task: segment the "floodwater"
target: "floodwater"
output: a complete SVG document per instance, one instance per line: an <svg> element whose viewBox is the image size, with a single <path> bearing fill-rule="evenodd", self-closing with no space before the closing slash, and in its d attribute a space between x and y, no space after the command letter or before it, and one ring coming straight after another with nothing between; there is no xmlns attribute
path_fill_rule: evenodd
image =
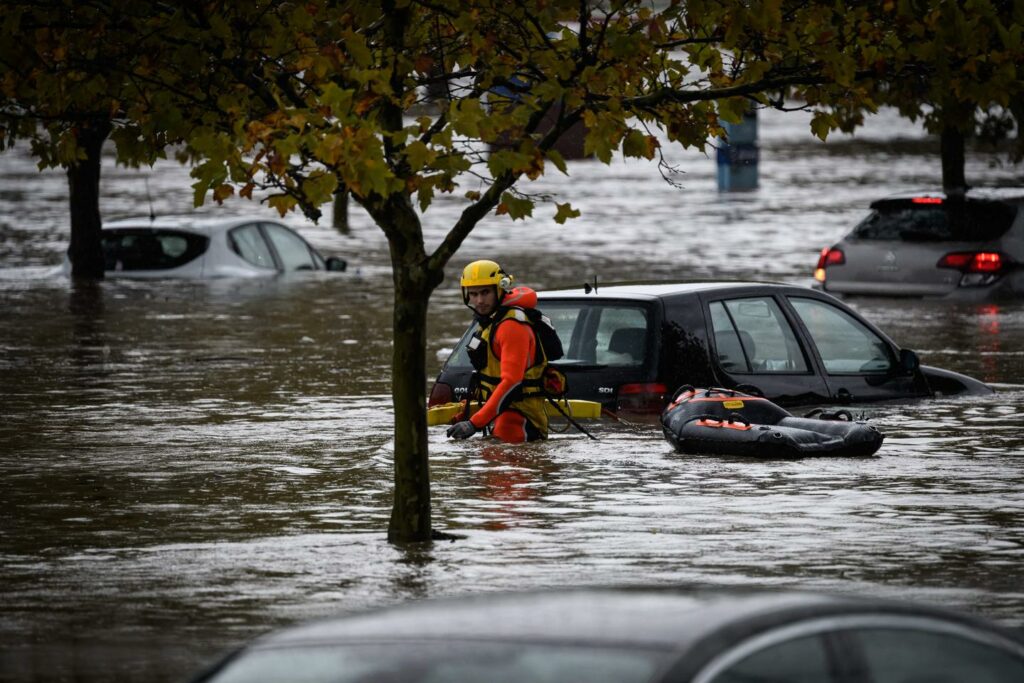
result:
<svg viewBox="0 0 1024 683"><path fill-rule="evenodd" d="M179 681L228 648L272 628L305 619L403 600L481 591L588 583L702 583L783 586L909 598L968 610L1024 627L1024 303L969 305L857 299L853 305L928 363L975 375L996 387L995 395L857 407L888 436L876 458L769 462L676 455L654 425L596 424L596 443L568 431L544 443L509 449L481 439L448 443L441 428L431 430L434 525L464 538L415 550L386 543L392 472L392 413L389 404L390 280L385 241L357 208L350 237L289 217L322 252L347 257L351 272L291 279L191 283L111 281L77 288L50 272L66 246L68 220L62 174L38 171L19 149L0 156L0 600L0 681ZM537 189L584 210L582 219L557 227L544 206L527 222L488 221L474 232L433 301L429 352L432 372L469 319L452 284L459 265L475 257L496 257L523 282L542 288L624 278L751 277L807 284L819 248L840 237L876 195L938 183L937 144L891 114L880 115L856 138L821 144L810 137L800 114L762 116L761 189L725 197L715 190L714 160L692 152L675 154L680 189L666 184L651 163L572 164L569 177L550 177ZM186 211L192 198L186 171L169 162L150 170L104 168L103 211L108 216ZM974 153L967 174L977 184L1023 184L1019 168L991 165L995 157ZM429 240L436 242L461 205L445 197L424 216ZM203 211L263 212L258 204L239 201Z"/></svg>

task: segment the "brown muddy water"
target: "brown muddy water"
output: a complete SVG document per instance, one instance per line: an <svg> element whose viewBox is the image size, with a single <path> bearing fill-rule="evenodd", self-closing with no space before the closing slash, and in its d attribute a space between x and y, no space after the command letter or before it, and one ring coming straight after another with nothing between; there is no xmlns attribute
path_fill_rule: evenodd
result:
<svg viewBox="0 0 1024 683"><path fill-rule="evenodd" d="M888 436L876 458L768 462L675 455L656 427L596 424L597 443L568 432L543 443L509 449L484 440L448 443L441 428L431 430L434 525L466 538L421 549L400 549L385 542L391 488L390 279L384 240L356 209L352 236L289 218L318 248L351 261L350 273L259 281L111 282L77 288L52 271L68 240L63 176L39 172L17 149L0 156L0 549L0 681L180 681L225 650L269 629L309 618L404 600L472 592L591 583L698 583L782 586L907 598L979 612L1011 626L1024 626L1024 303L971 304L873 299L850 302L925 362L974 375L997 388L992 397L905 402L857 407ZM579 163L541 188L585 211L575 224L555 227L544 208L529 222L488 221L473 234L434 300L429 353L432 371L469 320L452 283L459 264L479 256L496 257L525 283L542 288L625 278L715 277L772 279L807 284L819 248L842 235L874 196L934 185L939 179L933 143L898 118L886 114L856 138L823 145L810 140L803 120L778 116L762 119L762 189L733 197L716 193L712 158L680 153L682 190L665 185L651 165ZM105 214L148 213L147 190L157 213L185 211L190 200L187 172L171 164L136 172L108 165L104 178ZM1018 168L989 165L993 158L974 154L967 173L978 184L1022 184ZM445 198L424 217L429 239L436 241L460 205ZM236 202L220 210L260 214L260 205Z"/></svg>

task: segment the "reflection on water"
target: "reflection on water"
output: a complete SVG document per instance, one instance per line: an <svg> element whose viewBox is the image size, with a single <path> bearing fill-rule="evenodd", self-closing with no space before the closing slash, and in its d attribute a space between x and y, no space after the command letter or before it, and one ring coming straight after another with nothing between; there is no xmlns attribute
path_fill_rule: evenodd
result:
<svg viewBox="0 0 1024 683"><path fill-rule="evenodd" d="M476 591L585 583L686 581L804 587L921 599L988 614L1007 624L1024 624L1024 303L958 304L857 299L851 304L930 364L966 372L997 385L996 395L857 407L888 436L877 457L769 462L675 455L655 425L595 424L596 443L570 430L545 442L510 448L486 440L447 441L442 427L430 430L435 525L466 537L427 548L397 548L385 542L392 476L390 278L379 235L357 223L351 238L310 226L303 230L324 252L344 254L359 272L263 281L192 283L110 281L88 287L45 276L43 265L59 251L62 196L48 178L16 172L10 185L38 183L44 191L18 194L19 210L0 215L0 256L11 265L0 277L0 503L5 511L1 534L0 680L179 681L219 651L272 627L330 613L401 600ZM467 246L463 259L497 255L524 282L539 288L624 277L772 277L805 282L821 245L840 234L879 186L859 181L878 170L852 147L832 160L817 145L765 142L763 190L738 199L717 196L712 169L690 164L683 194L649 181L651 168L581 166L575 177L553 181L554 192L578 192L588 222L558 230L557 249L522 250L547 223L510 230L505 222L484 225ZM451 276L432 304L429 359L453 343L469 320ZM936 178L912 146L891 152L892 177L924 186ZM435 238L459 205L443 201L429 213L428 234ZM122 191L104 200L127 210L145 189ZM175 193L156 191L157 200L172 204Z"/></svg>

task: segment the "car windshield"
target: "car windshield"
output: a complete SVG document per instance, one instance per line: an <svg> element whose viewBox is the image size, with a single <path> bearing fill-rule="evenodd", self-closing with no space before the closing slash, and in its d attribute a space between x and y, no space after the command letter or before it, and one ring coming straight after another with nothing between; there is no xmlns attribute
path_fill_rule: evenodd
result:
<svg viewBox="0 0 1024 683"><path fill-rule="evenodd" d="M206 251L209 241L205 236L187 232L168 230L155 230L147 228L104 231L102 238L102 245L106 270L114 271L164 270L182 266Z"/></svg>
<svg viewBox="0 0 1024 683"><path fill-rule="evenodd" d="M254 650L234 659L206 680L210 683L360 683L378 682L431 683L573 683L636 683L649 680L665 662L670 653L658 650L532 644L528 643L456 642L438 642L335 645L319 645Z"/></svg>
<svg viewBox="0 0 1024 683"><path fill-rule="evenodd" d="M626 302L596 301L579 302L571 301L542 301L538 306L551 321L562 343L565 356L557 362L561 365L616 367L640 367L646 364L649 346L649 313L644 305ZM472 326L456 346L447 364L450 368L471 367L466 347L472 332Z"/></svg>
<svg viewBox="0 0 1024 683"><path fill-rule="evenodd" d="M929 203L915 203L911 200L893 200L874 203L872 212L851 232L851 237L866 240L932 242L939 241L968 241L983 242L997 239L1008 230L1016 214L1016 208L1003 202L986 201L948 202L935 204Z"/></svg>

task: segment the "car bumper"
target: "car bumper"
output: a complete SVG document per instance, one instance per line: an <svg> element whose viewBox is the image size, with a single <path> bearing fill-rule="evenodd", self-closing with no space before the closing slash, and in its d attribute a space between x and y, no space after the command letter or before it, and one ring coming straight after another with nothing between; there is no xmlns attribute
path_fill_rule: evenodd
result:
<svg viewBox="0 0 1024 683"><path fill-rule="evenodd" d="M897 286L891 283L827 281L823 284L816 283L815 288L833 295L844 296L861 296L907 298L907 297L945 299L953 301L975 302L1024 297L1024 272L1015 272L1006 275L989 285L979 286L961 286L951 287L944 285L923 285L911 283L902 283Z"/></svg>

